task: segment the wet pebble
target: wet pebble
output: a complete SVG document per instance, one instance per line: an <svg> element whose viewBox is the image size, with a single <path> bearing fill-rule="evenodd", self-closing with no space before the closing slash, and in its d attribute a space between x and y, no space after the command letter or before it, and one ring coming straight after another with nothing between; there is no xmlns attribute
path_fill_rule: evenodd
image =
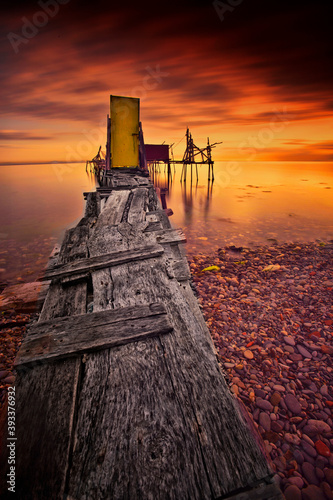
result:
<svg viewBox="0 0 333 500"><path fill-rule="evenodd" d="M318 482L325 483L331 489L333 462L333 432L332 425L333 395L330 390L333 385L332 347L333 333L333 309L330 295L322 283L332 280L333 245L321 246L317 243L302 244L284 244L270 248L244 249L244 254L232 259L226 248L214 256L201 254L191 267L201 300L218 352L233 385L239 388L238 397L242 399L257 425L281 481L281 486L286 497L295 498L306 490L311 478L313 486L318 486ZM203 269L213 263L220 267L221 274L195 275L197 268ZM278 263L279 267L275 272L262 271L267 267ZM295 265L295 251L297 255L297 265Z"/></svg>
<svg viewBox="0 0 333 500"><path fill-rule="evenodd" d="M301 413L302 409L301 406L296 397L291 394L287 394L284 398L284 402L286 406L292 413L297 415Z"/></svg>
<svg viewBox="0 0 333 500"><path fill-rule="evenodd" d="M273 408L272 404L268 401L261 398L256 398L256 405L261 409L271 411Z"/></svg>
<svg viewBox="0 0 333 500"><path fill-rule="evenodd" d="M295 485L290 485L285 489L284 494L286 500L302 500L302 494L299 488Z"/></svg>
<svg viewBox="0 0 333 500"><path fill-rule="evenodd" d="M270 431L271 429L271 420L268 414L263 412L262 411L259 415L259 422L262 427L267 431Z"/></svg>
<svg viewBox="0 0 333 500"><path fill-rule="evenodd" d="M302 500L326 500L325 495L321 489L317 486L316 486L312 484L302 490Z"/></svg>
<svg viewBox="0 0 333 500"><path fill-rule="evenodd" d="M302 465L302 471L305 478L308 482L310 484L318 485L320 483L319 482L315 473L315 469L313 465L312 464L308 462L304 462Z"/></svg>

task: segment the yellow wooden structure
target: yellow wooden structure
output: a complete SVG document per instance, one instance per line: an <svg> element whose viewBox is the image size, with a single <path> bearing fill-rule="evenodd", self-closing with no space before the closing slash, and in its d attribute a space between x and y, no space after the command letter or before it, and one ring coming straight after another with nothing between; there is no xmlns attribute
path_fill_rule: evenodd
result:
<svg viewBox="0 0 333 500"><path fill-rule="evenodd" d="M116 167L127 167L134 168L139 167L139 99L127 97L110 95L110 102L111 138L111 168Z"/></svg>

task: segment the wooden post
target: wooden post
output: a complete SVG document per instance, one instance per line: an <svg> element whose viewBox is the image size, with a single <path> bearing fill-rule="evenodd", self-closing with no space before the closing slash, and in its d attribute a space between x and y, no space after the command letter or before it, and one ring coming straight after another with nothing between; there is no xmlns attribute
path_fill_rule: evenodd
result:
<svg viewBox="0 0 333 500"><path fill-rule="evenodd" d="M106 165L106 171L110 170L111 166L111 120L109 117L109 115L107 115L107 134L106 153L106 162L105 167Z"/></svg>

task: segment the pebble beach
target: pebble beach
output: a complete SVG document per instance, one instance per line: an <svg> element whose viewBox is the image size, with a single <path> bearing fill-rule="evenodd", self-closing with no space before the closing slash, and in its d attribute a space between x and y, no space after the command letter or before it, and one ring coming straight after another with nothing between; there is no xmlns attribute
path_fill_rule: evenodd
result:
<svg viewBox="0 0 333 500"><path fill-rule="evenodd" d="M275 473L275 478L287 500L333 500L333 426L332 421L333 399L333 343L333 275L332 271L333 243L316 242L307 244L278 244L254 248L229 246L207 254L199 253L188 258L194 287L213 339L219 361L234 395L247 410L254 426L262 437L264 449ZM14 383L15 375L12 369L14 359L28 322L36 316L13 310L2 312L1 325L0 385L0 413L5 400L7 387Z"/></svg>
<svg viewBox="0 0 333 500"><path fill-rule="evenodd" d="M333 327L333 276L332 271L333 243L319 243L307 244L289 244L260 247L252 249L227 247L209 255L200 254L192 256L190 266L195 286L202 309L213 339L220 363L227 376L231 390L247 409L255 427L263 439L265 450L275 472L275 477L287 500L333 500L333 431L332 420L333 398L333 349L332 345Z"/></svg>

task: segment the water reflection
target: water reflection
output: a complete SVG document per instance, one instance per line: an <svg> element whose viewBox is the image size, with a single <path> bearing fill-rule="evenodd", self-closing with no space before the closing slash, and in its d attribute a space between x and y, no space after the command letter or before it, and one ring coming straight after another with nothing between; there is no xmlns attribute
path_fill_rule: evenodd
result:
<svg viewBox="0 0 333 500"><path fill-rule="evenodd" d="M237 175L227 177L226 163L215 162L215 183L207 181L207 168L199 168L199 179L198 183L180 182L182 165L172 166L168 177L168 166L161 165L153 178L155 186L166 190L166 205L174 211L171 220L174 226L183 228L187 238L187 252L192 253L211 251L228 244L243 246L289 241L312 241L317 238L323 240L333 239L333 164L324 162L292 163L283 162L261 163L244 162L237 171ZM34 264L40 271L42 254L46 257L55 237L61 241L64 229L70 225L75 225L82 216L84 208L83 192L94 189L94 177L86 174L85 165L76 164L57 175L61 166L40 165L18 166L11 168L1 167L0 206L0 280L13 279L25 270L21 275L24 280L32 278L29 274Z"/></svg>
<svg viewBox="0 0 333 500"><path fill-rule="evenodd" d="M173 210L172 222L176 226L182 227L186 233L189 251L201 249L210 249L232 243L238 245L269 244L273 241L312 241L316 239L333 239L333 200L329 189L333 186L333 169L332 163L315 162L302 164L281 162L261 163L244 163L239 169L239 175L227 178L224 162L215 162L215 182L208 181L205 169L199 169L199 181L191 184L189 175L187 182L180 182L182 165L178 165L168 174L167 166L161 166L155 171L153 179L155 186L167 190L166 196L167 206Z"/></svg>

